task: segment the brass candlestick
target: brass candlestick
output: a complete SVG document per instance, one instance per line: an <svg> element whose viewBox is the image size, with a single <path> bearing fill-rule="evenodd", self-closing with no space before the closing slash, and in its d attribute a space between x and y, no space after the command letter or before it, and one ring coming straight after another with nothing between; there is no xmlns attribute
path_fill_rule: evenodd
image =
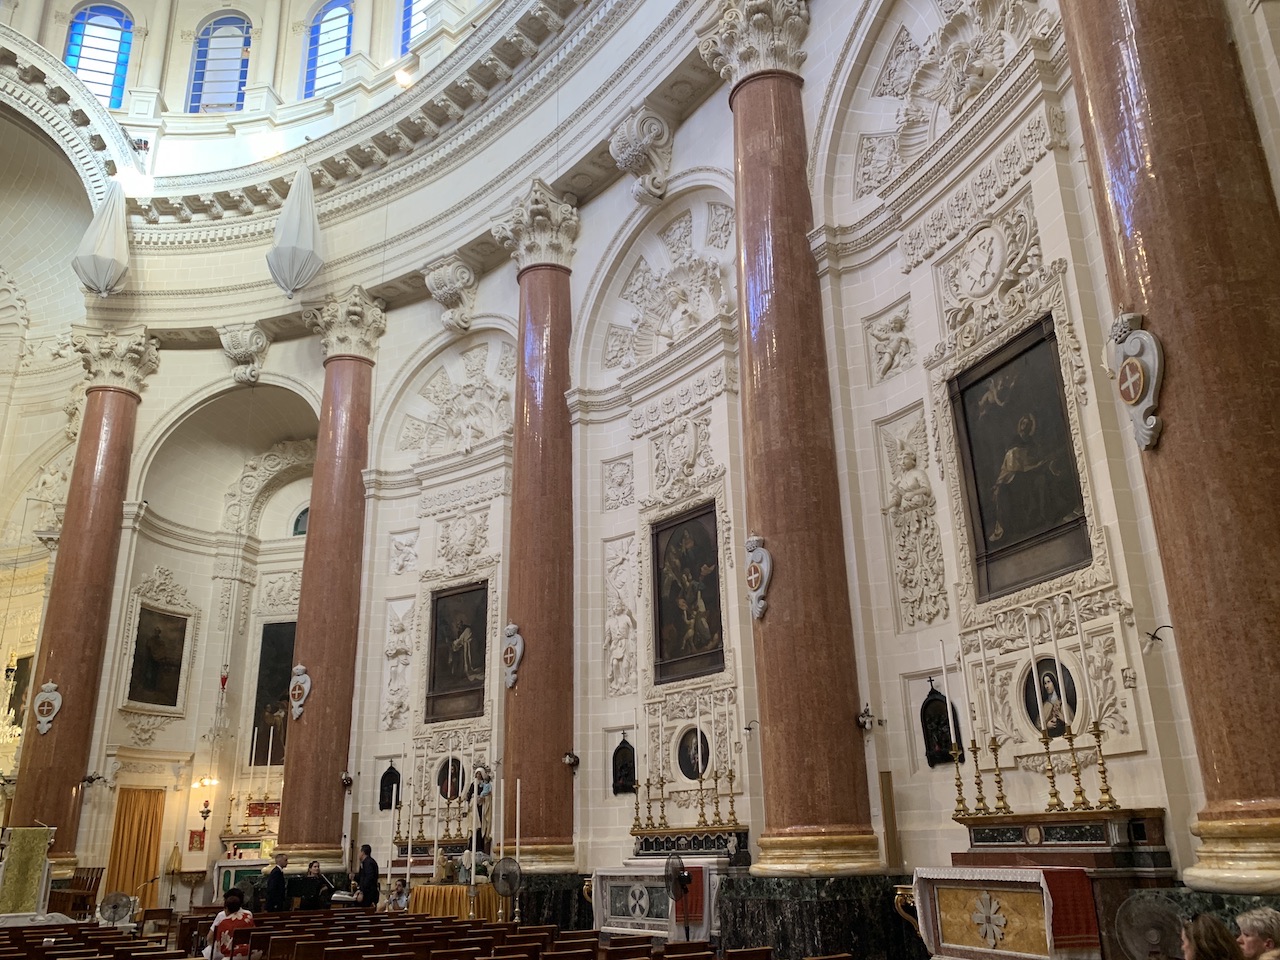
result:
<svg viewBox="0 0 1280 960"><path fill-rule="evenodd" d="M718 767L713 774L713 778L714 792L713 797L714 803L712 824L721 826L724 822L721 814L719 784L721 778L721 774Z"/></svg>
<svg viewBox="0 0 1280 960"><path fill-rule="evenodd" d="M244 815L239 832L242 835L247 835L249 832L249 822L250 816L249 811L253 796L252 791L245 796L245 804Z"/></svg>
<svg viewBox="0 0 1280 960"><path fill-rule="evenodd" d="M229 796L229 802L226 822L224 826L223 833L229 835L232 831L232 825L233 813L238 799L234 794Z"/></svg>
<svg viewBox="0 0 1280 960"><path fill-rule="evenodd" d="M660 777L658 781L659 791L659 802L660 814L658 823L658 827L664 829L670 827L665 812L665 805L666 801L665 792L665 785L667 782L664 777Z"/></svg>
<svg viewBox="0 0 1280 960"><path fill-rule="evenodd" d="M735 809L734 784L736 776L733 768L731 766L727 775L728 783L729 818L728 823L732 826L737 826L738 822Z"/></svg>
<svg viewBox="0 0 1280 960"><path fill-rule="evenodd" d="M645 827L648 829L655 829L655 823L652 814L652 785L650 777L646 777L645 786L645 796L646 812Z"/></svg>
<svg viewBox="0 0 1280 960"><path fill-rule="evenodd" d="M401 823L401 813L402 803L398 801L395 805L395 830L393 843L398 844L405 842L405 837L402 832Z"/></svg>
<svg viewBox="0 0 1280 960"><path fill-rule="evenodd" d="M1056 784L1056 778L1049 747L1051 741L1045 726L1042 730L1040 740L1044 748L1046 766L1045 771L1049 786L1049 802L1046 808L1046 812L1061 812L1067 809L1060 796Z"/></svg>
<svg viewBox="0 0 1280 960"><path fill-rule="evenodd" d="M640 806L639 783L633 780L632 785L635 801L634 818L632 828L633 833L642 829L640 814Z"/></svg>
<svg viewBox="0 0 1280 960"><path fill-rule="evenodd" d="M420 791L421 795L418 800L419 810L418 829L414 838L415 840L424 842L428 839L425 834L426 806L426 798L425 791ZM409 829L412 830L412 822Z"/></svg>
<svg viewBox="0 0 1280 960"><path fill-rule="evenodd" d="M1096 720L1091 724L1091 732L1095 740L1097 755L1100 795L1096 805L1097 809L1120 810L1120 806L1111 793L1108 782L1105 761L1101 745L1102 739L1102 731L1100 722Z"/></svg>
<svg viewBox="0 0 1280 960"><path fill-rule="evenodd" d="M992 754L995 767L996 802L993 814L1000 815L1008 815L1014 813L1008 803L1003 790L1003 781L999 758L999 743L994 734L990 739L989 748Z"/></svg>
<svg viewBox="0 0 1280 960"><path fill-rule="evenodd" d="M953 818L968 816L970 812L965 801L963 790L963 783L960 768L960 749L958 744L952 740L950 751L955 769L955 782L957 793L956 806L953 814Z"/></svg>
<svg viewBox="0 0 1280 960"><path fill-rule="evenodd" d="M1068 743L1072 774L1074 782L1074 798L1070 809L1078 811L1086 811L1094 809L1085 796L1081 782L1081 775L1075 745L1075 735L1069 727L1064 735Z"/></svg>
<svg viewBox="0 0 1280 960"><path fill-rule="evenodd" d="M698 780L698 805L699 811L697 825L701 827L709 826L705 814L704 776L699 773Z"/></svg>
<svg viewBox="0 0 1280 960"><path fill-rule="evenodd" d="M976 738L971 736L970 753L974 763L974 779L976 790L974 813L980 815L991 815L985 799L983 778L980 766Z"/></svg>

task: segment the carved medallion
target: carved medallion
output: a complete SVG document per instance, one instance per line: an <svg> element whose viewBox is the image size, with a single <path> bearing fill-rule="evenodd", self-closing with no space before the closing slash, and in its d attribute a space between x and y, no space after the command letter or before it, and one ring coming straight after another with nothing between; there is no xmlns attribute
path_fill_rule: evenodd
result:
<svg viewBox="0 0 1280 960"><path fill-rule="evenodd" d="M37 719L37 730L42 735L48 732L54 719L60 710L64 699L61 694L57 692L57 683L49 681L42 685L40 691L34 699L33 709Z"/></svg>
<svg viewBox="0 0 1280 960"><path fill-rule="evenodd" d="M752 534L747 540L745 546L748 560L745 572L745 576L751 613L754 619L762 619L767 609L767 601L765 597L771 577L772 569L772 558L770 553L764 546L764 538Z"/></svg>
<svg viewBox="0 0 1280 960"><path fill-rule="evenodd" d="M312 681L303 665L299 663L292 668L293 675L289 688L289 696L292 718L298 720L303 713L305 702L309 695L312 685Z"/></svg>
<svg viewBox="0 0 1280 960"><path fill-rule="evenodd" d="M524 639L518 631L518 625L511 623L505 627L504 633L505 637L501 657L505 673L505 684L508 689L514 688L518 680L518 668L523 656L525 645Z"/></svg>

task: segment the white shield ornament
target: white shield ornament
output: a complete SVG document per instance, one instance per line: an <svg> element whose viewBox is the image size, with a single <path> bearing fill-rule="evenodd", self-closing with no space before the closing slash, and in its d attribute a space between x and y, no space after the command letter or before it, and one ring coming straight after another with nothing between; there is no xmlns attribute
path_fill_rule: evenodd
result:
<svg viewBox="0 0 1280 960"><path fill-rule="evenodd" d="M504 631L505 638L501 656L505 674L505 683L507 688L513 688L518 680L517 671L523 656L525 645L524 638L519 634L517 625L513 623L507 625Z"/></svg>
<svg viewBox="0 0 1280 960"><path fill-rule="evenodd" d="M312 682L305 667L299 663L292 668L293 676L290 683L289 696L292 718L296 720L302 715L305 702L311 690Z"/></svg>
<svg viewBox="0 0 1280 960"><path fill-rule="evenodd" d="M63 700L62 695L57 692L57 684L51 681L42 684L39 692L34 699L33 709L37 719L37 732L43 735L48 732L54 719L61 708Z"/></svg>
<svg viewBox="0 0 1280 960"><path fill-rule="evenodd" d="M1116 382L1118 395L1125 405L1133 426L1134 436L1140 449L1150 449L1157 444L1163 427L1162 418L1154 412L1157 407L1163 372L1163 352L1161 343L1155 335L1142 329L1144 318L1141 314L1126 313L1119 316L1111 327L1111 364L1118 364L1118 369L1113 372L1109 364L1106 371Z"/></svg>
<svg viewBox="0 0 1280 960"><path fill-rule="evenodd" d="M754 619L762 619L767 609L767 601L765 597L771 577L772 569L772 556L764 546L764 538L753 534L746 541L747 562L745 576L751 613Z"/></svg>

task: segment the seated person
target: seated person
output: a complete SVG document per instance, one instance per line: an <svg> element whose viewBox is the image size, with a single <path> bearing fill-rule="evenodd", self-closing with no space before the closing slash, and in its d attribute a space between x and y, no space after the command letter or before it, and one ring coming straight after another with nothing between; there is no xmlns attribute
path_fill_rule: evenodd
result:
<svg viewBox="0 0 1280 960"><path fill-rule="evenodd" d="M235 930L255 927L253 914L243 908L243 895L239 889L233 887L224 894L224 909L215 916L209 935L211 960L219 960L219 958L248 957L249 947L247 942L239 945L234 944L233 936Z"/></svg>
<svg viewBox="0 0 1280 960"><path fill-rule="evenodd" d="M1237 940L1246 960L1259 960L1262 954L1280 947L1280 911L1267 907L1262 907L1244 912L1236 917L1236 924L1239 930Z"/></svg>
<svg viewBox="0 0 1280 960"><path fill-rule="evenodd" d="M334 885L321 873L320 862L314 859L309 863L307 874L299 881L300 899L300 910L321 910L329 908L331 899L334 892Z"/></svg>
<svg viewBox="0 0 1280 960"><path fill-rule="evenodd" d="M408 892L404 878L399 878L394 881L393 888L387 896L384 907L384 911L389 913L407 911L408 903Z"/></svg>

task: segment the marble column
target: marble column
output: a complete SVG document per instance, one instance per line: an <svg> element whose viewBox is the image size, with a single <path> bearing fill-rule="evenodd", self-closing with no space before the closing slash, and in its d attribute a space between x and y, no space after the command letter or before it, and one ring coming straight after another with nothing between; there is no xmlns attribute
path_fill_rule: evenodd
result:
<svg viewBox="0 0 1280 960"><path fill-rule="evenodd" d="M810 19L805 0L722 0L720 21L700 41L702 57L730 83L729 101L734 117L735 174L745 480L748 530L763 537L774 562L766 615L753 623L764 784L765 822L753 874L788 876L829 876L882 871L878 843L872 830L864 747L856 732L859 694L845 556L822 310L816 266L806 234L812 227L812 205L806 179L806 142L799 70Z"/></svg>
<svg viewBox="0 0 1280 960"><path fill-rule="evenodd" d="M330 295L322 304L306 307L303 317L309 328L321 335L325 375L302 574L294 654L295 670L302 665L312 684L300 716L289 720L286 741L284 786L281 801L279 848L301 863L316 858L331 864L341 860L345 790L339 774L347 769L359 636L366 489L361 474L367 464L374 360L378 341L386 326L383 303L356 285L341 298Z"/></svg>
<svg viewBox="0 0 1280 960"><path fill-rule="evenodd" d="M158 344L141 325L110 330L75 325L71 342L85 365L88 382L77 449L69 483L63 526L34 670L31 703L23 723L24 735L11 824L32 825L39 821L58 828L50 856L64 867L74 863L81 808L81 782L88 772L122 529L123 507L140 395L146 377L158 369ZM38 721L47 719L47 732L39 733ZM44 705L40 701L42 692L52 696Z"/></svg>
<svg viewBox="0 0 1280 960"><path fill-rule="evenodd" d="M507 619L517 625L527 644L516 687L505 690L504 769L507 785L507 838L515 836L515 780L522 782L521 859L525 870L548 873L575 871L573 770L561 761L573 748L574 528L571 421L565 395L570 386L569 345L572 325L569 268L579 220L572 196L558 197L541 180L534 180L527 195L516 203L510 216L493 224L493 235L509 249L519 268L519 339L515 394L510 542L508 560Z"/></svg>
<svg viewBox="0 0 1280 960"><path fill-rule="evenodd" d="M1275 699L1275 678L1280 672L1280 597L1273 572L1280 561L1280 514L1274 502L1280 471L1276 410L1280 407L1280 215L1222 3L1193 0L1119 0L1102 4L1073 0L1062 5L1114 311L1144 314L1146 328L1162 340L1166 364L1158 410L1164 425L1157 446L1142 455L1164 577L1202 773L1205 804L1192 831L1202 838L1196 865L1183 871L1186 884L1204 890L1280 893L1280 739L1258 735L1254 718L1267 715Z"/></svg>

